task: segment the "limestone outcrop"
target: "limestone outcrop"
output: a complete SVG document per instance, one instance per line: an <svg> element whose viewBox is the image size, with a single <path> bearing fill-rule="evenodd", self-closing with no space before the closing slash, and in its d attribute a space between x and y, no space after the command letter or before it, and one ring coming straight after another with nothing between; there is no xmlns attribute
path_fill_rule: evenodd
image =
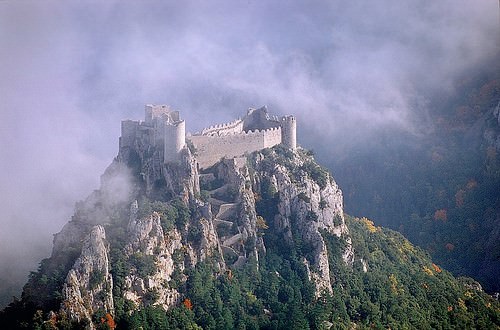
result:
<svg viewBox="0 0 500 330"><path fill-rule="evenodd" d="M346 241L342 257L346 265L352 265L354 257L351 238L343 217L343 200L341 191L329 173L321 168L308 156L302 151L288 151L281 149L276 149L271 154L265 155L258 152L253 159L253 165L256 170L252 180L254 189L262 196L270 193L275 196L277 209L273 219L268 219L276 232L282 233L283 237L290 244L295 244L298 239L307 246L306 250L310 252L304 256L303 262L308 270L310 279L316 284L316 295L320 296L324 290L332 293L330 273L327 248L321 232L326 231Z"/></svg>
<svg viewBox="0 0 500 330"><path fill-rule="evenodd" d="M123 313L154 306L167 310L185 299L182 288L187 285L189 270L201 262L208 264L216 277L242 267L259 267L259 260L268 252L268 248L293 249L299 252L308 276L315 285L316 298L332 290L328 250L324 238L326 232L344 241L341 259L348 266L352 265L354 254L348 230L344 220L342 193L330 174L321 168L306 151L280 145L235 158L223 159L200 173L195 151L186 147L179 150L175 161L165 162L163 155L165 151L160 139L151 141L150 127L138 125L134 134L121 140L119 154L102 176L100 189L95 191L85 200L77 204L74 217L54 238L53 253L38 277L34 277L24 291L35 302L37 288L44 287L47 295L42 296L40 305L60 306L56 314L69 320L75 326L96 328L100 315L113 315L116 309ZM53 287L60 291L62 299L53 299ZM56 281L45 284L44 274L49 274Z"/></svg>
<svg viewBox="0 0 500 330"><path fill-rule="evenodd" d="M237 159L224 160L217 164L210 173L206 173L201 187L211 187L211 183L218 182L221 186L210 191L211 203L218 211L215 217L217 228L226 260L234 261L233 266L238 266L251 257L258 261L259 255L266 252L263 236L267 230L271 231L289 245L302 243L308 252L302 260L308 271L309 277L316 284L316 297L322 295L324 291L332 293L332 289L327 247L322 235L322 230L334 235L345 241L342 259L346 265L352 266L355 257L350 235L343 216L343 200L341 191L331 176L317 165L312 158L303 151L290 151L283 148L276 148L265 153L255 153L248 164Z"/></svg>
<svg viewBox="0 0 500 330"><path fill-rule="evenodd" d="M108 254L108 246L104 229L100 224L93 227L83 243L82 250L80 256L76 261L74 265L69 271L62 290L63 301L61 305L61 314L72 320L81 321L85 320L91 325L92 317L99 309L114 314L113 292L113 281L110 271L110 266Z"/></svg>
<svg viewBox="0 0 500 330"><path fill-rule="evenodd" d="M132 208L128 231L129 240L124 249L125 255L125 259L132 260L129 273L125 278L124 292L123 293L124 298L134 303L137 307L151 305L160 305L167 309L179 299L179 294L176 289L169 285L175 266L173 258L174 252L182 248L181 237L180 233L176 230L172 230L165 235L160 223L160 214L155 212L148 216L139 219L133 209L138 203L134 202ZM147 262L151 263L146 270L140 268Z"/></svg>

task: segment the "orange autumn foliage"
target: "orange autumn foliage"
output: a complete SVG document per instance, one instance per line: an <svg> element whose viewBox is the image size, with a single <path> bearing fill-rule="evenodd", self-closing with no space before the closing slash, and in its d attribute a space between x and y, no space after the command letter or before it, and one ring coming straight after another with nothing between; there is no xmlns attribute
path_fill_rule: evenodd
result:
<svg viewBox="0 0 500 330"><path fill-rule="evenodd" d="M432 262L432 267L433 267L435 272L437 273L441 273L442 271L442 269L437 265L433 263Z"/></svg>
<svg viewBox="0 0 500 330"><path fill-rule="evenodd" d="M477 181L473 179L470 179L467 183L466 187L470 190L476 188L478 185Z"/></svg>
<svg viewBox="0 0 500 330"><path fill-rule="evenodd" d="M447 210L445 209L439 209L441 210L436 210L434 216L434 220L440 220L444 222L448 221L447 220Z"/></svg>
<svg viewBox="0 0 500 330"><path fill-rule="evenodd" d="M187 309L192 310L193 306L192 307L192 303L189 298L185 298L183 302L183 304Z"/></svg>
<svg viewBox="0 0 500 330"><path fill-rule="evenodd" d="M57 314L56 314L52 312L50 313L49 314L49 318L48 323L54 328L56 328L57 320Z"/></svg>
<svg viewBox="0 0 500 330"><path fill-rule="evenodd" d="M108 325L108 326L110 329L114 329L116 328L116 324L112 316L108 313L106 313L105 317L101 318L101 323Z"/></svg>

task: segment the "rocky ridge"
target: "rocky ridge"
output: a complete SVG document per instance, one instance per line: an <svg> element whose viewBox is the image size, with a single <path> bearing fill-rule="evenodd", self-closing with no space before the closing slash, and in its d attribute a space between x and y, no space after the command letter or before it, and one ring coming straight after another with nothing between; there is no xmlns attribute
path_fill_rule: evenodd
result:
<svg viewBox="0 0 500 330"><path fill-rule="evenodd" d="M113 280L109 271L110 267L106 237L104 228L100 225L96 225L87 236L84 241L81 253L73 266L69 271L62 289L63 302L61 306L61 313L65 314L69 319L80 321L83 319L91 320L93 312L100 310L105 310L114 315L114 307L112 291L113 285Z"/></svg>
<svg viewBox="0 0 500 330"><path fill-rule="evenodd" d="M225 159L199 173L195 154L185 147L178 162L164 164L158 148L142 143L139 138L134 145L121 148L117 157L101 177L101 187L77 205L74 216L54 238L54 245L51 257L42 261L39 270L31 275L20 300L12 305L29 318L24 321L13 320L17 328L29 328L30 324L48 325L62 329L73 328L97 329L103 327L116 328L115 317L120 325L133 328L149 321L140 315L154 315L161 319L172 317L162 328L215 327L209 320L220 312L217 327L234 328L231 318L242 317L238 322L257 322L253 316L260 315L258 321L267 324L282 322L281 328L300 327L293 317L306 318L299 306L315 306L318 317L310 320L328 327L341 318L344 325L355 327L357 322L368 322L358 317L362 313L378 317L389 325L415 325L420 314L408 305L406 311L385 315L389 300L380 301L373 298L390 293L410 301L433 292L445 292L453 284L454 291L446 300L449 317L445 322L453 322L463 309L464 303L475 304L479 302L493 314L493 302L485 298L480 288L475 291L458 283L401 237L391 232L385 232L365 218L356 220L344 215L342 192L330 174L315 162L311 153L302 149L292 150L279 146L259 151L240 158ZM245 305L225 307L221 297L228 294L225 299L230 302L245 301ZM485 313L482 321L489 322L495 318ZM425 321L429 326L441 324L431 319ZM250 276L252 283L243 284L246 276ZM366 305L361 304L358 295L362 295ZM244 319L242 311L253 317ZM190 311L196 302L196 310Z"/></svg>
<svg viewBox="0 0 500 330"><path fill-rule="evenodd" d="M321 233L322 230L343 238L347 245L341 256L346 264L351 265L354 258L351 239L344 219L342 193L330 174L316 164L311 157L300 151L301 156L287 150L281 150L284 156L280 159L278 153L272 153L266 156L260 152L253 158L256 171L253 180L257 192L264 182L268 182L267 188L277 193L277 211L272 222L275 231L280 232L292 244L296 236L311 246L310 258L304 257L303 261L307 268L309 277L316 285L316 297L320 296L323 290L332 291L327 248Z"/></svg>
<svg viewBox="0 0 500 330"><path fill-rule="evenodd" d="M353 252L348 230L343 217L341 191L328 173L320 168L303 150L293 151L280 147L255 153L248 158L226 159L199 174L196 159L187 148L183 149L180 162L162 164L159 150L138 139L134 146L122 148L117 157L101 177L101 188L95 191L84 201L78 203L73 217L55 237L52 255L46 262L46 267L26 285L23 299L34 302L38 308L51 307L59 317L73 324L85 325L91 330L100 323L96 316L105 313L112 315L149 306L159 306L166 310L182 301L183 296L179 289L188 278L187 271L201 261L215 265L216 273L223 274L228 269L241 267L251 261L258 267L258 258L267 252L263 236L272 231L290 244L299 239L309 246L309 253L303 260L310 280L315 283L316 298L332 290L327 249L321 231L326 231L344 239L347 244L342 257L347 266L353 262ZM58 280L47 289L48 295L40 300L31 293L44 284L42 276L57 276ZM272 198L271 213L262 208L263 198ZM50 298L49 290L59 290L58 298ZM321 178L312 178L319 173Z"/></svg>

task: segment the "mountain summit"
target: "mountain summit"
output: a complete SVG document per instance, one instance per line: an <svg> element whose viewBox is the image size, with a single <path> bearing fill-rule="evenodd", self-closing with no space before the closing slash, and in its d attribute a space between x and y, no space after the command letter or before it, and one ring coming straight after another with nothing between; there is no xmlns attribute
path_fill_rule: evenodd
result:
<svg viewBox="0 0 500 330"><path fill-rule="evenodd" d="M20 298L0 313L0 323L8 328L49 329L112 329L116 328L131 329L268 329L427 328L498 328L500 324L499 303L483 293L479 284L470 278L456 279L431 261L428 256L395 232L377 227L367 218L355 219L344 214L342 193L331 175L315 162L312 154L296 145L296 121L293 116L271 117L266 108L250 109L244 118L230 123L211 127L199 133L185 135L184 123L177 112L165 106L146 106L146 121L123 121L118 155L101 177L101 187L77 205L74 216L55 237L51 257L42 261L37 272L31 274Z"/></svg>

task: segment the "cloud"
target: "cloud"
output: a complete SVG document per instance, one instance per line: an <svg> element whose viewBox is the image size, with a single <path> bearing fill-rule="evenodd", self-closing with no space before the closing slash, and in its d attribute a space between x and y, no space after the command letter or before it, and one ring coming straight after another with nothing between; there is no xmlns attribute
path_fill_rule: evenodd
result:
<svg viewBox="0 0 500 330"><path fill-rule="evenodd" d="M188 118L188 129L196 130L214 121L232 119L250 105L270 104L279 112L308 113L304 117L322 123L333 132L332 120L341 121L350 128L355 124L364 131L377 129L384 125L397 125L409 130L414 129L413 117L415 104L427 90L438 88L450 90L457 73L480 62L494 47L495 33L498 28L496 5L488 1L440 1L413 1L406 3L388 0L368 5L359 1L349 3L319 1L304 3L247 1L204 3L192 1L182 7L154 2L151 6L140 6L135 3L118 3L110 10L90 15L82 30L95 54L87 59L99 72L88 79L82 89L98 89L95 94L104 96L116 105L133 104L128 113L133 113L144 102L169 103L181 109ZM102 107L102 97L97 97L97 107ZM97 29L100 37L94 38ZM84 28L91 24L93 29Z"/></svg>
<svg viewBox="0 0 500 330"><path fill-rule="evenodd" d="M246 108L268 104L270 111L280 114L295 113L299 120L299 141L312 148L319 137L332 143L322 152L331 153L354 142L361 143L381 130L395 128L417 134L422 116L426 111L427 93L434 90L452 91L457 76L487 58L498 46L498 6L494 1L482 0L405 1L385 0L376 2L356 1L193 1L108 1L102 2L0 1L0 100L0 148L3 160L0 164L0 279L20 276L19 286L39 260L50 253L50 237L70 218L74 204L97 187L99 177L116 153L121 118L140 119L145 103L167 103L181 111L191 132L216 122L225 122L244 114Z"/></svg>

